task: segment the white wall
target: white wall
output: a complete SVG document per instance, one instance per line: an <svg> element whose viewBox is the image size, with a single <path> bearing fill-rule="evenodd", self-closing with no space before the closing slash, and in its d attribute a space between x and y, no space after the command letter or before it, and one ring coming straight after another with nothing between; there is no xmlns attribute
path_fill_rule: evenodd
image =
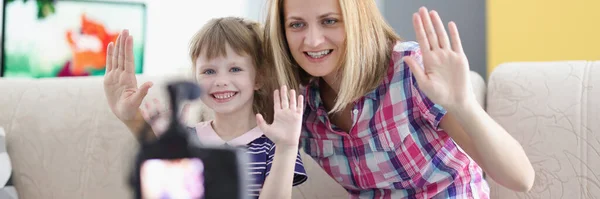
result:
<svg viewBox="0 0 600 199"><path fill-rule="evenodd" d="M248 0L220 0L216 1L192 0L136 0L147 3L147 21L146 42L144 62L144 74L152 75L156 75L186 71L191 67L191 62L188 57L188 47L189 41L195 32L205 23L210 19L215 17L230 16L239 16L246 17L250 12L247 8Z"/></svg>
<svg viewBox="0 0 600 199"><path fill-rule="evenodd" d="M144 61L145 65L144 74L157 75L167 73L185 71L189 69L191 63L188 57L188 43L193 34L208 20L213 17L230 16L240 16L263 22L266 16L266 0L180 0L139 0L147 3L148 15L147 41L145 57ZM375 0L380 10L383 11L384 0Z"/></svg>
<svg viewBox="0 0 600 199"><path fill-rule="evenodd" d="M246 6L247 6L245 16L249 18L263 22L266 16L266 11L267 9L266 4L267 0L247 0L248 2ZM384 9L384 0L374 0L376 3L379 10L383 13Z"/></svg>

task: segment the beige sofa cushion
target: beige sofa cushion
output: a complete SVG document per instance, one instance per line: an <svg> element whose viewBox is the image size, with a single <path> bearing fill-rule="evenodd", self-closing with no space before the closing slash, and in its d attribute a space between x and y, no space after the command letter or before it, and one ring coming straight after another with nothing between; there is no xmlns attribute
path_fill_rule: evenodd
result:
<svg viewBox="0 0 600 199"><path fill-rule="evenodd" d="M471 83L473 87L472 88L478 103L483 107L485 107L486 93L487 88L486 83L482 76L477 73L473 71L470 71L470 77Z"/></svg>
<svg viewBox="0 0 600 199"><path fill-rule="evenodd" d="M487 96L487 112L520 142L523 146L536 171L536 177L533 189L527 194L511 192L491 181L491 190L492 198L510 199L515 198L596 198L600 196L600 114L600 62L575 61L561 62L513 63L499 65L491 75L489 82Z"/></svg>

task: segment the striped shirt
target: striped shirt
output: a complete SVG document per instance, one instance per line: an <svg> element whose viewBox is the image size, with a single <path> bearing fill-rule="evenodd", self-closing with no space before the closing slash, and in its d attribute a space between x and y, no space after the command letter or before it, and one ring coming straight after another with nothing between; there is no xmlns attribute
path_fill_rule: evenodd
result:
<svg viewBox="0 0 600 199"><path fill-rule="evenodd" d="M199 137L200 144L216 146L221 145L228 145L234 147L245 147L250 160L248 164L250 182L248 184L248 190L251 198L258 198L263 185L267 176L269 175L275 151L275 144L263 134L263 132L257 127L254 128L242 135L229 141L224 141L214 130L211 125L211 121L198 123L193 129ZM294 186L304 183L307 179L307 175L305 170L299 153L297 154L293 180L293 186Z"/></svg>
<svg viewBox="0 0 600 199"><path fill-rule="evenodd" d="M489 186L482 176L482 170L452 139L439 125L446 112L443 108L429 100L418 87L417 82L402 57L411 56L422 63L422 55L416 42L399 42L394 46L386 76L378 87L353 103L351 116L354 123L349 132L345 132L330 122L327 112L320 97L318 81L314 81L306 87L304 92L307 102L304 114L305 120L301 139L304 150L331 176L349 192L352 198L375 198L379 199L400 198L422 199L427 198L489 198Z"/></svg>

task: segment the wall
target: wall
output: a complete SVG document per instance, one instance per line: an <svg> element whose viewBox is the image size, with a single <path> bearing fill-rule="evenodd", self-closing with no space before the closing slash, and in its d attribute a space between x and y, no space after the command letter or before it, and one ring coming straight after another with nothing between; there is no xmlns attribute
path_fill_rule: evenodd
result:
<svg viewBox="0 0 600 199"><path fill-rule="evenodd" d="M188 49L189 41L196 31L205 23L210 19L214 17L230 16L244 16L248 13L246 9L247 5L247 0L225 0L213 1L179 0L136 0L147 3L147 14L146 51L144 59L145 66L144 73L150 75L156 75L186 71L191 67L191 62L188 57Z"/></svg>
<svg viewBox="0 0 600 199"><path fill-rule="evenodd" d="M252 19L263 22L266 16L267 5L266 4L267 0L251 0L252 3L247 3L247 6L246 11L244 15ZM374 0L378 6L379 10L383 11L384 2L386 2L383 0Z"/></svg>
<svg viewBox="0 0 600 199"><path fill-rule="evenodd" d="M230 0L208 1L186 0L137 0L146 2L148 6L148 23L147 36L148 40L147 51L145 59L146 67L145 73L151 75L186 70L190 63L187 56L188 44L189 40L198 28L210 18L230 15L246 17L263 23L266 16L267 4L267 0ZM383 0L375 0L381 10L383 4ZM183 25L175 23L183 21Z"/></svg>
<svg viewBox="0 0 600 199"><path fill-rule="evenodd" d="M486 78L487 59L486 54L486 2L482 0L459 0L445 1L423 0L384 0L384 14L386 19L402 38L409 40L416 41L414 29L412 23L412 14L418 11L421 6L425 6L430 10L434 9L439 13L446 26L449 21L453 21L457 24L461 38L463 48L469 60L471 70L475 71ZM507 0L495 0L498 2Z"/></svg>
<svg viewBox="0 0 600 199"><path fill-rule="evenodd" d="M600 0L574 0L570 1L554 0L531 0L527 1L507 0L488 0L488 6L488 71L492 71L500 63L512 61L545 61L568 60L600 60L600 51L598 47L600 43L600 26L598 21L600 17Z"/></svg>

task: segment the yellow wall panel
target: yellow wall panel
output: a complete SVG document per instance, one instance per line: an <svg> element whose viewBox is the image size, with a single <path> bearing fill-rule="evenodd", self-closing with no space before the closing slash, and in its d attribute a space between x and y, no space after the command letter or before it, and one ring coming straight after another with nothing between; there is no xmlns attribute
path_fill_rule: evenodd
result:
<svg viewBox="0 0 600 199"><path fill-rule="evenodd" d="M505 62L520 61L547 61L570 60L600 60L600 0L487 0L487 56L488 74L490 74L497 65Z"/></svg>

